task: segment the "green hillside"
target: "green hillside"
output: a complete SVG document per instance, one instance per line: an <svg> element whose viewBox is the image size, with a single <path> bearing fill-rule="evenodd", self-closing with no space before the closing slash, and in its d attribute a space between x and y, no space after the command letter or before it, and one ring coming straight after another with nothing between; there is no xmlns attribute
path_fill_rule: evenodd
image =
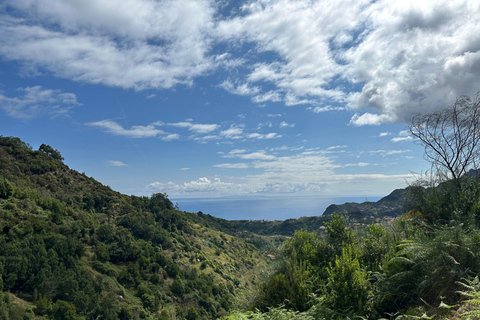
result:
<svg viewBox="0 0 480 320"><path fill-rule="evenodd" d="M37 151L18 138L0 136L0 319L221 319L228 320L257 319L478 319L480 295L480 180L473 174L439 184L436 188L410 187L408 193L396 192L376 203L389 208L406 196L406 213L394 221L372 220L365 220L366 227L349 228L349 217L333 213L324 217L307 217L282 221L228 221L200 213L179 212L165 194L154 194L149 197L127 196L114 191L93 179L66 167L59 151L43 144Z"/></svg>
<svg viewBox="0 0 480 320"><path fill-rule="evenodd" d="M257 270L265 268L268 262L264 254L242 239L210 228L198 217L178 211L165 194L155 194L150 197L127 196L114 191L82 173L70 169L64 164L60 152L44 144L36 151L26 143L17 138L0 136L0 292L0 319L211 319L225 315L235 304L238 296L258 283Z"/></svg>

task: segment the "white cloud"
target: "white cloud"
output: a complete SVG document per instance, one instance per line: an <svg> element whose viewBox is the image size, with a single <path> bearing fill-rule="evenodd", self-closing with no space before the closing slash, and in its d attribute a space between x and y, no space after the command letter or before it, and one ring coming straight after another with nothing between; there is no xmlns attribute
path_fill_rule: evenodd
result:
<svg viewBox="0 0 480 320"><path fill-rule="evenodd" d="M350 124L357 126L372 125L379 125L386 122L391 122L395 121L392 115L383 114L379 114L365 113L361 115L360 116L357 112L350 120Z"/></svg>
<svg viewBox="0 0 480 320"><path fill-rule="evenodd" d="M217 140L221 139L221 137L217 135L205 135L207 136L195 137L194 140L198 141L203 144L207 143L209 141L213 140Z"/></svg>
<svg viewBox="0 0 480 320"><path fill-rule="evenodd" d="M61 77L79 81L140 90L150 88L169 88L177 84L190 84L195 77L213 69L223 61L223 57L209 55L210 43L209 34L213 24L214 9L211 1L193 0L173 1L128 0L120 2L111 0L98 1L86 0L80 3L51 0L47 5L40 0L27 0L23 1L7 0L6 2L21 18L3 17L0 26L0 55L9 60L15 60L39 67Z"/></svg>
<svg viewBox="0 0 480 320"><path fill-rule="evenodd" d="M186 167L184 168L180 168L181 171L187 171L191 169L192 168L188 168Z"/></svg>
<svg viewBox="0 0 480 320"><path fill-rule="evenodd" d="M238 139L242 138L243 132L243 127L239 126L232 125L229 129L224 130L220 132L220 135L230 139Z"/></svg>
<svg viewBox="0 0 480 320"><path fill-rule="evenodd" d="M246 163L237 164L227 163L214 166L221 168L244 168L251 167L264 172L257 174L244 176L240 178L230 177L203 177L196 180L185 182L170 182L166 183L154 182L147 187L148 191L165 192L171 195L180 196L221 196L251 194L281 194L290 193L324 195L347 195L384 194L386 186L391 190L405 184L406 179L411 178L410 175L356 174L336 174L334 169L343 167L356 166L366 166L370 164L362 162L342 166L335 163L332 158L321 154L313 155L302 154L280 157L267 156L264 151L250 153L240 152L236 153L236 157L252 160L250 164Z"/></svg>
<svg viewBox="0 0 480 320"><path fill-rule="evenodd" d="M280 126L280 128L296 127L295 126L295 124L288 124L287 122L283 121L282 121L279 126Z"/></svg>
<svg viewBox="0 0 480 320"><path fill-rule="evenodd" d="M252 98L252 101L256 103L262 103L270 101L272 102L276 102L281 101L280 93L272 90L266 93L257 95Z"/></svg>
<svg viewBox="0 0 480 320"><path fill-rule="evenodd" d="M161 190L166 191L171 195L192 194L203 194L208 193L212 195L217 195L218 192L223 194L230 193L241 193L242 186L236 184L223 182L218 178L210 179L206 177L201 177L199 179L187 182L182 183L166 182L168 183L154 182L147 186L146 189L152 192L157 192Z"/></svg>
<svg viewBox="0 0 480 320"><path fill-rule="evenodd" d="M389 1L378 1L371 4L362 14L362 19L368 22L369 26L361 42L347 51L345 58L348 62L347 75L355 83L363 83L361 92L349 95L349 104L351 108L371 107L378 110L378 114L365 114L352 119L353 123L359 125L398 121L410 121L412 112L427 112L441 108L455 100L456 96L464 94L473 95L480 86L480 3L476 1L418 1L410 0L401 2Z"/></svg>
<svg viewBox="0 0 480 320"><path fill-rule="evenodd" d="M394 142L401 142L412 141L414 140L412 136L410 134L408 130L403 130L398 133L398 137L392 138L391 141Z"/></svg>
<svg viewBox="0 0 480 320"><path fill-rule="evenodd" d="M360 162L356 163L349 163L344 165L344 167L364 167L370 165L370 163Z"/></svg>
<svg viewBox="0 0 480 320"><path fill-rule="evenodd" d="M247 77L249 81L257 83L265 82L272 83L280 90L276 92L275 99L284 99L288 95L293 102L298 97L314 96L318 97L323 96L334 99L341 99L343 94L335 89L326 90L323 86L343 69L335 60L334 54L329 50L329 42L342 29L350 29L354 26L361 9L367 1L344 1L340 4L329 1L314 2L306 1L285 1L251 2L243 6L243 14L226 21L219 22L219 30L225 38L255 43L257 52L275 52L280 58L274 61L265 61L257 62Z"/></svg>
<svg viewBox="0 0 480 320"><path fill-rule="evenodd" d="M480 87L480 4L477 0L454 1L444 0L436 1L430 0L420 1L408 0L400 2L386 0L374 1L298 1L281 0L277 1L252 1L242 7L242 14L219 23L219 30L226 39L232 39L242 43L253 43L257 52L272 52L278 55L277 59L252 60L254 66L246 70L245 80L257 86L265 84L274 86L277 100L281 99L287 104L287 95L293 101L306 101L347 103L349 109L357 111L350 123L356 125L374 125L388 122L409 121L413 112L429 112L453 102L457 96L464 94L472 96ZM315 112L339 110L329 106L309 108ZM352 85L361 87L359 91L350 93ZM374 109L374 112L360 112L361 109Z"/></svg>
<svg viewBox="0 0 480 320"><path fill-rule="evenodd" d="M282 137L283 136L276 133L261 134L259 133L252 133L247 135L248 138L257 139L273 139Z"/></svg>
<svg viewBox="0 0 480 320"><path fill-rule="evenodd" d="M335 146L331 146L326 149L329 150L333 150L340 149L344 149L348 147L347 145L337 145Z"/></svg>
<svg viewBox="0 0 480 320"><path fill-rule="evenodd" d="M155 1L151 0L99 1L94 0L74 1L50 0L47 6L43 0L6 0L0 10L0 54L3 59L17 62L34 74L45 73L75 81L139 90L154 88L171 88L177 85L192 85L197 77L209 75L223 67L230 72L217 82L230 93L249 96L254 103L282 102L286 105L310 104L312 112L335 111L345 107L356 112L349 123L359 126L410 120L413 112L430 112L453 102L457 96L464 94L471 96L480 88L480 3L476 0L373 1L367 0L259 0L247 2L227 16L219 12L225 8L212 0L185 0Z"/></svg>
<svg viewBox="0 0 480 320"><path fill-rule="evenodd" d="M217 124L196 124L189 122L180 122L176 123L168 123L167 125L181 128L185 128L195 133L201 134L205 134L210 133L220 128L221 126Z"/></svg>
<svg viewBox="0 0 480 320"><path fill-rule="evenodd" d="M102 129L105 131L114 135L123 136L133 138L142 138L155 137L159 135L165 134L165 132L156 128L154 124L152 124L145 126L133 126L129 129L124 128L113 120L102 120L96 122L86 123L86 125L91 126L97 127Z"/></svg>
<svg viewBox="0 0 480 320"><path fill-rule="evenodd" d="M254 160L272 160L276 158L275 156L266 154L264 151L257 151L259 152L248 153L230 154L241 159Z"/></svg>
<svg viewBox="0 0 480 320"><path fill-rule="evenodd" d="M235 84L229 80L224 80L219 86L224 89L233 94L241 95L245 95L249 96L257 94L260 92L260 88L257 86L251 87L248 83L240 84L242 85L236 84Z"/></svg>
<svg viewBox="0 0 480 320"><path fill-rule="evenodd" d="M264 123L259 123L257 127L257 130L259 130L264 127L268 127L269 128L273 127L273 124L270 122L266 122Z"/></svg>
<svg viewBox="0 0 480 320"><path fill-rule="evenodd" d="M373 150L375 151L370 151L371 154L377 154L383 156L393 155L407 153L411 152L411 150Z"/></svg>
<svg viewBox="0 0 480 320"><path fill-rule="evenodd" d="M122 162L123 161L110 160L108 162L110 166L126 166L128 165Z"/></svg>
<svg viewBox="0 0 480 320"><path fill-rule="evenodd" d="M230 155L240 154L243 154L248 150L242 149L235 149L229 152Z"/></svg>
<svg viewBox="0 0 480 320"><path fill-rule="evenodd" d="M379 134L379 137L383 137L393 134L389 132L383 132Z"/></svg>
<svg viewBox="0 0 480 320"><path fill-rule="evenodd" d="M48 115L54 117L68 114L73 107L81 105L77 100L76 95L72 93L65 93L60 90L45 89L40 86L36 86L32 87L20 88L16 89L22 94L16 97L8 97L0 93L0 109L6 112L9 116L20 119L31 119L43 115Z"/></svg>
<svg viewBox="0 0 480 320"><path fill-rule="evenodd" d="M320 113L332 111L338 111L345 110L345 108L343 107L338 107L326 106L322 107L316 106L318 107L310 107L306 109L309 110L310 110L315 113Z"/></svg>
<svg viewBox="0 0 480 320"><path fill-rule="evenodd" d="M161 137L162 140L167 141L177 140L180 139L180 135L178 134L168 134L165 136Z"/></svg>
<svg viewBox="0 0 480 320"><path fill-rule="evenodd" d="M413 137L409 136L405 136L407 137L396 137L391 139L392 142L400 142L413 141Z"/></svg>
<svg viewBox="0 0 480 320"><path fill-rule="evenodd" d="M236 169L244 169L249 167L249 165L245 163L222 163L224 164L219 164L212 166L215 167L219 168Z"/></svg>

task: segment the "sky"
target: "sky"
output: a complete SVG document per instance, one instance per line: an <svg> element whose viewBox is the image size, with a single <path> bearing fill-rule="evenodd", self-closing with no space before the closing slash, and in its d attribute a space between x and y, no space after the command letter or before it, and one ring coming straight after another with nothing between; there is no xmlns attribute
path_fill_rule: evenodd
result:
<svg viewBox="0 0 480 320"><path fill-rule="evenodd" d="M326 0L314 1L292 0L220 1L198 0L2 0L0 4L0 135L19 137L37 149L43 142L60 151L70 167L126 194L147 195L159 192L168 194L170 198L341 196L382 196L411 182L415 175L429 170L429 165L423 158L423 147L415 143L405 130L413 114L433 112L452 104L459 95L474 96L480 89L480 2L476 0L376 0Z"/></svg>

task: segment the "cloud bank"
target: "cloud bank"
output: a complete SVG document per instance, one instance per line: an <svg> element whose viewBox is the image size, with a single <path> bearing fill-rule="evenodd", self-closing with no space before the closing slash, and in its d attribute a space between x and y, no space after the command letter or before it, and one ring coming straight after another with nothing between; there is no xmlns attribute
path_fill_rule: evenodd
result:
<svg viewBox="0 0 480 320"><path fill-rule="evenodd" d="M312 1L302 0L261 0L245 2L229 12L224 2L208 0L172 0L168 1L136 0L71 1L51 0L47 5L42 0L6 0L0 8L0 56L4 59L18 62L26 74L35 75L45 73L70 80L135 90L172 88L179 85L194 86L196 78L218 73L221 79L217 85L232 94L247 96L256 104L279 103L286 105L305 105L314 112L334 112L346 108L354 113L350 123L358 126L410 120L412 113L432 111L453 102L458 95L472 95L480 89L480 3L475 0L407 0L403 1L337 0ZM9 101L7 113L15 117L28 117L20 102ZM191 131L212 129L190 127Z"/></svg>
<svg viewBox="0 0 480 320"><path fill-rule="evenodd" d="M329 150L307 151L296 154L278 156L263 150L249 152L243 149L235 149L220 155L224 158L237 159L242 162L232 162L217 164L213 167L228 170L245 170L249 173L239 176L226 176L202 177L195 180L183 182L164 182L156 181L145 187L147 192L166 192L173 197L207 197L253 195L276 195L296 193L307 195L348 195L383 194L387 184L392 190L404 185L406 180L411 178L411 175L359 173L354 174L337 170L347 170L352 167L368 167L370 163L362 162L341 164L337 163L333 150L342 148L345 146L337 146ZM405 153L409 150L377 150L370 153L385 157Z"/></svg>

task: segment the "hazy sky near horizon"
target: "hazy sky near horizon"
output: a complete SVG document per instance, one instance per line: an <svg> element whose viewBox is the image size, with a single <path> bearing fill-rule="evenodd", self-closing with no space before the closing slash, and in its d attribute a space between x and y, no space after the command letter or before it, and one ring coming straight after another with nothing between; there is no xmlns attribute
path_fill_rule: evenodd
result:
<svg viewBox="0 0 480 320"><path fill-rule="evenodd" d="M325 0L321 1L279 0L236 1L182 0L157 1L151 0L5 0L0 3L0 135L19 137L36 148L44 142L61 151L66 164L124 193L149 195L154 192L165 192L172 198L269 195L361 196L384 195L399 187L404 187L412 172L421 172L430 169L422 156L424 150L413 142L404 129L414 113L432 112L453 103L459 95L473 96L480 88L480 2L476 0L402 0Z"/></svg>

